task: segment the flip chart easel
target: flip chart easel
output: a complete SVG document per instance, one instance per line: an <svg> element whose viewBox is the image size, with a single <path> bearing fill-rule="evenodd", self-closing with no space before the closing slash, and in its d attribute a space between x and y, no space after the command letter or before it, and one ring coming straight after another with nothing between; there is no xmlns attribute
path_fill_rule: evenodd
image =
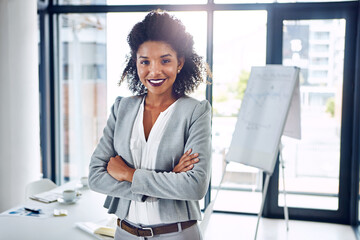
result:
<svg viewBox="0 0 360 240"><path fill-rule="evenodd" d="M251 73L242 103L233 135L229 150L226 156L226 163L232 161L258 168L266 173L265 181L262 194L262 201L257 223L255 235L256 240L259 223L262 214L270 178L273 173L279 151L280 151L280 161L284 172L284 166L281 151L281 146L280 139L283 134L293 137L300 138L300 111L299 88L299 68L279 65L268 65L263 67L252 67ZM288 211L285 200L284 211L287 229L288 229ZM222 179L218 190L218 192L222 183ZM225 174L227 164L224 173Z"/></svg>

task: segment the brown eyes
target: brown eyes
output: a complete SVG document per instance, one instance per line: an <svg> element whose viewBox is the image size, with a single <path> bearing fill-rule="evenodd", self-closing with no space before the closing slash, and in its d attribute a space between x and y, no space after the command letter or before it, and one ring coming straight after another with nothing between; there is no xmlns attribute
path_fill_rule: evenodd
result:
<svg viewBox="0 0 360 240"><path fill-rule="evenodd" d="M141 60L140 63L142 65L149 65L150 63L150 61L148 60ZM161 62L162 64L166 64L171 62L171 60L169 59L162 59Z"/></svg>

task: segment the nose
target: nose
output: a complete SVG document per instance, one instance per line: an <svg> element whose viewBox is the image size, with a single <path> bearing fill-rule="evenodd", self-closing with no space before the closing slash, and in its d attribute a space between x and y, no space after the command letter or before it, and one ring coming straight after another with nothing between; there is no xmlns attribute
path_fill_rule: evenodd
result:
<svg viewBox="0 0 360 240"><path fill-rule="evenodd" d="M162 70L162 68L161 64L160 64L156 62L152 62L150 65L149 71L151 76L155 76L161 74Z"/></svg>

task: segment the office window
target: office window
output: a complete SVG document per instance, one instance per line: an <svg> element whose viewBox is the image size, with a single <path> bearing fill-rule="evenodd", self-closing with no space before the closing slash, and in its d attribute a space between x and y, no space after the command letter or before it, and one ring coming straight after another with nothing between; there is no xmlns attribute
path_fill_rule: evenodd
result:
<svg viewBox="0 0 360 240"><path fill-rule="evenodd" d="M88 175L88 164L95 145L98 141L102 134L102 130L105 125L107 117L106 106L107 85L105 67L107 62L106 55L106 14L61 14L59 17L59 46L59 70L59 87L58 85L60 100L60 161L59 165L61 182Z"/></svg>
<svg viewBox="0 0 360 240"><path fill-rule="evenodd" d="M329 2L333 1L334 2L338 2L339 0L215 0L213 1L218 4L238 3L290 3L299 2L297 3L304 2ZM353 1L351 0L341 0L339 1Z"/></svg>
<svg viewBox="0 0 360 240"><path fill-rule="evenodd" d="M310 46L310 51L314 52L315 53L320 52L327 53L329 50L329 44L314 44Z"/></svg>
<svg viewBox="0 0 360 240"><path fill-rule="evenodd" d="M145 5L160 4L158 5L167 4L165 5L172 4L203 4L207 3L207 0L59 0L58 3L62 5Z"/></svg>
<svg viewBox="0 0 360 240"><path fill-rule="evenodd" d="M267 15L266 11L216 11L214 14L214 37L213 70L213 111L212 130L213 152L212 159L213 163L212 172L212 196L216 196L216 189L219 184L225 164L225 157L231 141L241 103L252 66L261 66L265 65L266 48L266 33ZM262 179L262 173L257 169L243 165L239 163L229 163L222 186L222 190L219 193L214 209L219 210L258 213L261 203Z"/></svg>
<svg viewBox="0 0 360 240"><path fill-rule="evenodd" d="M221 4L238 3L272 3L277 1L275 0L214 0L214 3Z"/></svg>
<svg viewBox="0 0 360 240"><path fill-rule="evenodd" d="M326 31L318 30L320 31L312 32L311 32L309 37L311 37L309 38L316 41L317 40L329 40L330 32Z"/></svg>
<svg viewBox="0 0 360 240"><path fill-rule="evenodd" d="M327 57L313 57L312 59L311 57L310 64L315 65L323 65L327 66L329 62L329 58Z"/></svg>
<svg viewBox="0 0 360 240"><path fill-rule="evenodd" d="M127 89L127 82L118 87L118 85L129 49L126 39L129 32L135 23L142 20L147 13L141 12L137 13L80 14L59 14L59 41L60 45L59 56L59 72L60 120L60 149L59 176L61 182L79 178L88 174L88 168L91 156L102 135L112 105L117 96L129 96L133 94ZM207 32L206 23L207 19L206 12L171 12L183 22L187 30L194 36L195 48L199 55L206 57L206 36ZM205 92L206 84L204 83L192 96L199 99L205 99Z"/></svg>
<svg viewBox="0 0 360 240"><path fill-rule="evenodd" d="M288 206L294 207L338 210L339 178L340 156L340 137L342 106L342 95L344 55L344 44L339 46L338 42L344 43L345 33L345 20L340 19L332 20L316 20L284 21L283 50L283 65L294 65L300 67L301 71L309 71L308 76L301 74L300 81L301 107L301 140L296 140L285 137L282 139L284 146L283 153L285 164L285 177ZM283 206L282 178L280 178L279 187L279 204ZM297 47L290 43L298 41Z"/></svg>

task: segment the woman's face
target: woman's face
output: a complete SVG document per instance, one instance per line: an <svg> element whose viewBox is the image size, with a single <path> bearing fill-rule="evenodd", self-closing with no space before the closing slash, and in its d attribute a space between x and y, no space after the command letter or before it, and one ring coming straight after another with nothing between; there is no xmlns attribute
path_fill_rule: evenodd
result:
<svg viewBox="0 0 360 240"><path fill-rule="evenodd" d="M137 58L136 63L138 75L141 81L148 90L148 94L163 95L167 95L171 96L172 91L172 87L174 83L179 70L183 67L184 62L184 58L178 59L177 54L170 45L164 42L158 41L147 41L140 45L137 52Z"/></svg>

